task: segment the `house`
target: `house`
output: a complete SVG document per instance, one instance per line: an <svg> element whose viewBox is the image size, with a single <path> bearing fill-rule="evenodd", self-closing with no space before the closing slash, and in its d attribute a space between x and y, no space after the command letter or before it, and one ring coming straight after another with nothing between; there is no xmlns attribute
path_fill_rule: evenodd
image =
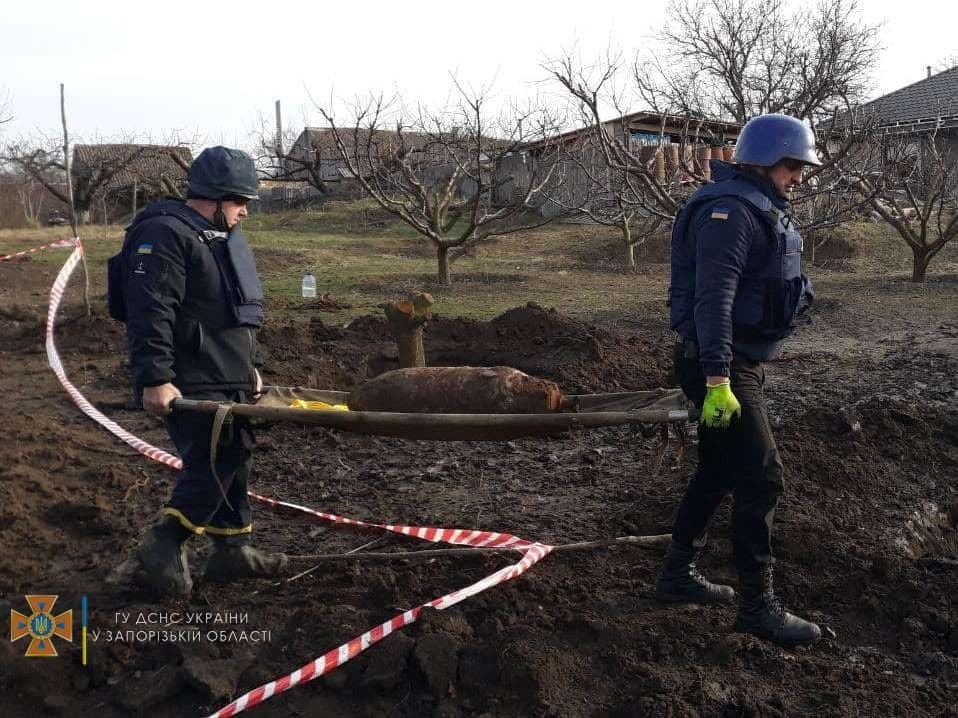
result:
<svg viewBox="0 0 958 718"><path fill-rule="evenodd" d="M316 182L340 182L344 177L345 164L341 159L330 129L306 126L281 160L279 174L281 178L296 181L308 181L312 173Z"/></svg>
<svg viewBox="0 0 958 718"><path fill-rule="evenodd" d="M543 216L557 215L583 202L593 192L591 177L607 165L601 151L595 143L595 127L590 125L522 146L520 151L500 158L495 169L498 181L495 203L501 206L516 200L537 174L544 176L542 163L560 163L552 172L554 184L562 186L544 193L539 209ZM707 150L709 158L720 156L727 159L741 129L741 125L709 119L648 112L637 112L603 122L606 130L633 154L653 166L659 180L664 181L668 169L679 170L679 148L684 146L691 163Z"/></svg>
<svg viewBox="0 0 958 718"><path fill-rule="evenodd" d="M137 144L83 144L74 146L71 172L77 197L83 199L83 206L78 202L78 209L91 213L102 213L107 220L127 215L148 203L163 196L181 194L185 186L187 170L192 160L192 153L187 147Z"/></svg>
<svg viewBox="0 0 958 718"><path fill-rule="evenodd" d="M866 148L880 147L880 152L866 151L858 158L852 153L849 157L862 164L858 169L875 179L892 171L900 179L913 175L915 167L924 163L927 157L921 147L931 136L943 159L948 165L958 159L958 66L933 74L930 67L926 78L872 100L855 108L854 113L837 113L837 119L820 122L818 128L820 135L828 137L829 148L834 152L841 146L844 132L851 128L864 129L877 144L867 143Z"/></svg>
<svg viewBox="0 0 958 718"><path fill-rule="evenodd" d="M421 179L426 187L439 187L451 178L458 164L454 156L461 150L468 150L459 157L468 157L467 165L474 161L468 146L475 143L465 134L459 134L454 128L447 133L420 132L404 130L401 135L394 131L347 127L336 129L348 152L359 154L358 169L365 179L377 174L382 178L392 170L391 157L401 146L416 153L415 162L420 168ZM356 178L342 158L332 128L305 127L280 163L280 177L293 181L305 181L339 195L357 193ZM503 141L483 137L480 163L491 162L487 153L494 153L503 145ZM458 179L456 191L466 197L475 192L475 182L466 176ZM368 151L371 160L362 157Z"/></svg>
<svg viewBox="0 0 958 718"><path fill-rule="evenodd" d="M878 129L899 132L903 134L916 133L937 128L950 131L958 130L958 65L936 74L931 74L930 67L928 77L912 84L877 98L865 104L861 108L865 116L873 121Z"/></svg>
<svg viewBox="0 0 958 718"><path fill-rule="evenodd" d="M285 156L282 163L283 176L296 180L308 180L311 171L317 180L334 183L353 178L337 147L333 128L305 127ZM384 130L370 131L364 128L336 128L348 151L357 146L361 155L368 145L372 157L377 158L393 152L402 145L413 150L420 150L432 144L438 146L435 137L427 133L404 131L401 136L396 132ZM373 170L368 161L360 160L360 171L368 177Z"/></svg>

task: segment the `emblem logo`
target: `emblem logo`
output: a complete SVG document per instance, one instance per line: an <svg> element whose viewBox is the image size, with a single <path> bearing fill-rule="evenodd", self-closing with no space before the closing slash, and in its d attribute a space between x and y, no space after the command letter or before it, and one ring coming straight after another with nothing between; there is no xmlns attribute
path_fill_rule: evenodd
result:
<svg viewBox="0 0 958 718"><path fill-rule="evenodd" d="M25 654L28 657L53 657L58 655L53 643L53 638L57 637L72 642L73 638L72 610L68 610L58 615L53 614L52 610L58 595L27 595L25 597L31 612L29 616L12 609L10 613L10 641L14 642L27 636L31 638Z"/></svg>

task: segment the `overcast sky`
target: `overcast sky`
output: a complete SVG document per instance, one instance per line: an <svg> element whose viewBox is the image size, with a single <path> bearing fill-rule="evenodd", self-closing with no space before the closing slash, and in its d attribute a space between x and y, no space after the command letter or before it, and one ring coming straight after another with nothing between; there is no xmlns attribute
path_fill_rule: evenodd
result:
<svg viewBox="0 0 958 718"><path fill-rule="evenodd" d="M274 99L281 99L287 124L321 123L309 97L350 96L371 90L400 91L405 101L437 102L446 96L450 70L469 83L494 85L499 97L525 97L548 91L540 62L575 44L584 58L600 54L612 43L631 55L665 19L665 3L594 0L539 2L488 0L478 3L367 1L363 2L210 2L174 0L144 3L95 0L86 3L38 1L6 3L0 21L0 92L7 92L14 120L0 128L6 138L37 131L59 131L58 83L65 82L71 131L79 140L133 135L162 140L175 133L211 144L247 145L260 117L272 118ZM939 0L861 0L867 21L882 23L882 61L873 77L873 97L924 78L926 67L958 52L957 7Z"/></svg>

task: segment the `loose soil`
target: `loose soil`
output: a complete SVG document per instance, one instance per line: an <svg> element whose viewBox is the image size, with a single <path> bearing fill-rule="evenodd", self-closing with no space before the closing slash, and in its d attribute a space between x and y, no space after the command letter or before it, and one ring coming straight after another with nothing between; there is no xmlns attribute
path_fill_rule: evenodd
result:
<svg viewBox="0 0 958 718"><path fill-rule="evenodd" d="M662 550L632 548L550 556L519 579L422 619L331 674L264 703L249 715L448 716L958 716L958 570L921 559L958 557L958 412L958 278L940 275L925 286L836 273L822 285L813 325L801 328L782 360L767 366L770 409L786 469L787 490L776 517L777 587L788 607L825 625L826 637L811 649L783 650L731 631L734 609L661 606L650 597ZM199 582L191 600L159 600L138 586L109 587L104 579L125 559L174 484L174 473L133 453L77 411L46 366L42 340L46 295L55 265L0 263L0 386L5 397L0 413L8 438L0 447L0 612L25 609L24 593L58 593L57 611L74 608L74 645L58 642L59 658L41 662L23 657L25 642L0 642L2 715L201 716L271 678L285 674L396 613L483 577L509 560L479 556L419 563L331 564L290 583L242 582L225 590ZM365 520L496 530L551 543L666 532L696 456L690 450L679 464L674 441L659 466L657 441L626 429L599 430L552 439L489 443L431 443L375 438L286 425L260 432L253 488L258 493ZM668 385L669 336L661 303L649 303L635 315L604 318L600 327L530 303L487 321L437 316L426 329L427 356L431 365L508 365L557 382L567 392L615 391ZM269 383L347 389L396 365L396 350L377 315L338 321L335 298L327 297L315 311L286 312L263 331ZM101 304L86 318L71 292L56 339L69 374L81 391L121 425L161 447L171 445L159 421L123 407L129 393L123 329L104 316ZM245 624L211 627L270 631L269 641L136 642L107 640L117 629L157 629L155 613L214 612L245 616ZM346 552L377 538L300 521L255 508L257 545L294 554ZM701 569L715 580L732 582L727 505L717 516ZM79 665L80 595L90 597L89 666ZM192 540L191 564L198 578L210 547ZM377 550L421 548L413 540L389 538Z"/></svg>

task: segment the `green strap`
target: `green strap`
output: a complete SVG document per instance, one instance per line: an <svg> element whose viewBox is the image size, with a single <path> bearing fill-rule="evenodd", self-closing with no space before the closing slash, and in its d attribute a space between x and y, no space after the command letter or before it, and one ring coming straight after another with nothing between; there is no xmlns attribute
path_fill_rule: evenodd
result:
<svg viewBox="0 0 958 718"><path fill-rule="evenodd" d="M218 475L216 468L216 462L218 446L224 424L232 421L232 403L219 404L214 416L210 439L210 465L211 471L220 493L222 500L232 512L234 509L228 499L223 484Z"/></svg>

